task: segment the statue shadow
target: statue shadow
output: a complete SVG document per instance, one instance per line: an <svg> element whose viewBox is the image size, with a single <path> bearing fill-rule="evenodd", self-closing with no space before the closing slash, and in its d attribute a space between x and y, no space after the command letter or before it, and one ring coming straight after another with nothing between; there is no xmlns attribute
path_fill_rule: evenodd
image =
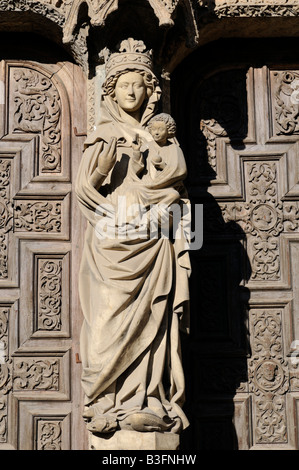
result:
<svg viewBox="0 0 299 470"><path fill-rule="evenodd" d="M221 209L215 199L208 191L208 186L203 189L201 197L190 197L193 212L196 204L203 204L203 244L200 250L190 251L192 272L190 280L190 335L182 335L182 351L186 385L186 398L184 410L191 424L181 435L181 450L237 450L239 446L236 430L236 415L238 403L234 399L237 392L245 392L248 378L247 367L247 357L250 352L247 322L250 291L243 284L250 277L251 269L245 246L245 234L237 223L224 221Z"/></svg>
<svg viewBox="0 0 299 470"><path fill-rule="evenodd" d="M185 101L184 107L189 106L188 111L191 118L181 122L182 102L175 102L173 109L179 132L178 138L186 159L189 174L186 183L194 219L197 205L201 203L203 210L202 228L203 240L201 248L196 250L190 250L192 273L190 279L190 335L182 335L182 350L186 387L186 397L184 410L191 424L181 435L181 450L235 450L246 447L241 434L237 435L237 429L242 430L246 424L243 395L237 392L247 392L248 373L247 368L247 360L250 353L248 324L248 307L251 291L245 286L251 275L251 268L246 248L246 235L241 226L225 215L225 208L234 203L234 199L221 197L217 202L216 195L219 178L208 151L210 134L204 134L205 129L199 128L199 122L205 121L220 138L224 137L227 143L236 153L243 148L248 129L246 101L246 70L238 75L239 94L237 99L231 87L227 90L231 72L225 72L220 76L221 80L211 82L216 92L207 95L206 106L202 106L196 120L193 115L196 104L205 100L204 92L194 99L194 103ZM186 76L183 71L178 77L177 85ZM238 113L238 103L242 103L242 110ZM217 89L219 82L222 88ZM188 89L192 89L191 82Z"/></svg>

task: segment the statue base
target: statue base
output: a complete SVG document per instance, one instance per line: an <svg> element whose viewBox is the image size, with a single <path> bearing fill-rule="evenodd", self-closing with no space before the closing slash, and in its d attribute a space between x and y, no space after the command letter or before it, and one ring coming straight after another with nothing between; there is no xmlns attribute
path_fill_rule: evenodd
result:
<svg viewBox="0 0 299 470"><path fill-rule="evenodd" d="M89 433L89 449L92 450L179 450L179 435L174 433L152 432L141 432L125 430L121 430L110 434L95 434Z"/></svg>

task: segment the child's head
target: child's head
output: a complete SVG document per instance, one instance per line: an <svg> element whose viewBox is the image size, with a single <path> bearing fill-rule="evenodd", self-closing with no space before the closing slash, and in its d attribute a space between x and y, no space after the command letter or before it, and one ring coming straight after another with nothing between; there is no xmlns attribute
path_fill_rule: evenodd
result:
<svg viewBox="0 0 299 470"><path fill-rule="evenodd" d="M176 132L176 124L173 118L168 114L164 113L160 113L152 118L151 119L148 124L148 129L151 134L156 142L160 145L165 145L168 138L174 137Z"/></svg>

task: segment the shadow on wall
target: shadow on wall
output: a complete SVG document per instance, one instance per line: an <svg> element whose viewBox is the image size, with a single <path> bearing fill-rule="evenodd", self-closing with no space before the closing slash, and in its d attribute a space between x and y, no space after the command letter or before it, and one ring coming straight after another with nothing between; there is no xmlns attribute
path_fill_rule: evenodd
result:
<svg viewBox="0 0 299 470"><path fill-rule="evenodd" d="M222 197L219 203L211 193L211 185L218 186L219 195L227 182L221 169L226 155L224 146L218 146L218 142L224 139L236 150L243 149L248 127L247 116L246 69L219 70L207 77L195 64L191 60L178 69L173 78L173 97L172 112L178 126L178 137L186 158L189 174L186 184L192 206L203 203L203 247L199 250L190 252L192 271L190 282L191 310L191 334L181 339L186 383L186 396L185 411L190 421L190 426L181 437L181 450L233 450L239 447L235 424L236 419L234 397L237 391L245 391L244 385L247 381L247 355L249 351L247 325L247 315L250 292L243 284L250 276L250 264L246 251L245 234L240 226L232 220L224 221L223 210L235 201Z"/></svg>

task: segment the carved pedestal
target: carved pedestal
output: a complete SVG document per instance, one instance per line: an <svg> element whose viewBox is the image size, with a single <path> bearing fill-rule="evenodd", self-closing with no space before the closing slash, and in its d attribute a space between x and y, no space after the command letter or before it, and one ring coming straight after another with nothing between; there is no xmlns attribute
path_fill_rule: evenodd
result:
<svg viewBox="0 0 299 470"><path fill-rule="evenodd" d="M92 450L178 450L179 446L179 435L170 433L152 432L142 432L123 430L114 432L114 434L101 434L97 435L89 433L89 449Z"/></svg>

